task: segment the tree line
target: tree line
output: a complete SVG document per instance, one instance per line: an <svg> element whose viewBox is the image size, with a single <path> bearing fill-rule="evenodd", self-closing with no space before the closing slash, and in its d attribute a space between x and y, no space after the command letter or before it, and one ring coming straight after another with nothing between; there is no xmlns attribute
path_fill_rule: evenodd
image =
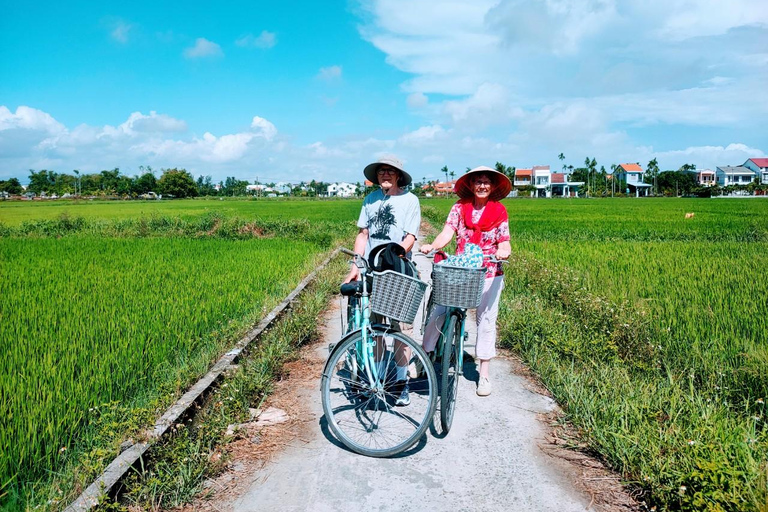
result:
<svg viewBox="0 0 768 512"><path fill-rule="evenodd" d="M160 170L160 178L156 177L157 172L149 166L139 166L141 173L131 176L121 173L120 169L104 170L97 173L80 173L77 169L71 173L60 173L49 170L29 170L29 184L25 191L39 196L84 196L136 198L151 192L165 196L178 198L208 196L239 196L264 194L264 191L249 191L247 188L250 183L232 176L215 183L211 176L200 176L196 179L185 169L173 168ZM290 186L286 192L291 195L310 197L326 195L329 183L313 180ZM16 177L5 181L0 180L0 193L5 192L12 195L24 194L24 189ZM275 187L275 183L264 183L264 187ZM358 183L361 195L365 190Z"/></svg>

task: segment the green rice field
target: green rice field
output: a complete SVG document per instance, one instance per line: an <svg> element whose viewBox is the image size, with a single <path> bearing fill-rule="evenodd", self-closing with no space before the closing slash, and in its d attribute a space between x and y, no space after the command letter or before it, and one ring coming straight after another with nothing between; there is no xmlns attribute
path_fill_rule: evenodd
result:
<svg viewBox="0 0 768 512"><path fill-rule="evenodd" d="M768 430L765 412L768 384L768 200L623 199L619 200L520 200L507 202L514 253L507 277L501 312L502 343L520 353L551 391L578 432L576 441L603 455L648 506L657 510L768 510ZM437 204L437 209L444 215L450 204Z"/></svg>
<svg viewBox="0 0 768 512"><path fill-rule="evenodd" d="M189 219L212 213L228 217L233 216L248 218L258 217L264 219L287 218L300 218L312 221L332 219L357 219L361 201L336 199L322 200L312 200L265 198L254 200L215 198L185 200L119 201L88 200L14 201L0 201L0 222L9 226L17 226L25 222L56 219L64 215L71 217L81 217L93 220L121 220L165 216Z"/></svg>
<svg viewBox="0 0 768 512"><path fill-rule="evenodd" d="M500 343L519 353L563 407L573 444L599 454L651 510L768 511L768 430L764 405L768 395L768 199L508 199L513 251L500 314ZM0 503L39 503L63 482L84 482L100 467L93 460L108 460L125 434L148 422L232 343L232 337L279 301L335 245L352 239L361 201L251 201L185 200L144 202L0 202L0 411ZM422 200L424 217L440 227L453 200Z"/></svg>
<svg viewBox="0 0 768 512"><path fill-rule="evenodd" d="M57 488L71 495L73 482L83 485L113 456L123 436L151 424L155 416L229 348L240 333L281 301L339 240L352 237L359 202L290 202L222 201L223 211L208 209L219 202L155 202L162 208L148 212L127 202L72 205L21 203L0 203L0 285L0 431L0 507L23 508L40 503ZM16 220L6 223L9 211Z"/></svg>

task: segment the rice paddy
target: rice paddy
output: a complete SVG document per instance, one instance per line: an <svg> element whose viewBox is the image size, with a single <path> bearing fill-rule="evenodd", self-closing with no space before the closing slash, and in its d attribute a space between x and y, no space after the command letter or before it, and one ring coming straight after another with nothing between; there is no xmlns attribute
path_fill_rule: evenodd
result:
<svg viewBox="0 0 768 512"><path fill-rule="evenodd" d="M281 202L262 209L263 217L239 217L254 201L231 202L232 210L183 216L122 217L116 203L99 204L96 217L34 215L42 209L31 208L30 218L0 231L0 431L0 508L39 502L34 493L46 494L45 484L60 479L62 469L93 475L92 460L107 461L118 445L94 443L93 436L119 443L125 432L146 426L160 410L208 367L250 323L259 320L310 272L335 240L352 235L355 214L346 215L346 203ZM105 419L109 414L132 416L137 417ZM106 217L99 212L115 213Z"/></svg>
<svg viewBox="0 0 768 512"><path fill-rule="evenodd" d="M765 411L768 380L768 200L607 199L603 200L507 200L514 253L501 308L501 343L517 351L541 377L578 430L578 437L619 471L649 508L691 510L764 510L768 501L768 430ZM153 405L178 392L226 348L228 336L247 319L255 319L289 291L338 237L352 237L360 201L196 201L105 203L0 203L0 349L3 353L0 396L0 497L26 492L86 457L74 457L88 433L113 403ZM453 200L422 200L425 217L440 225Z"/></svg>

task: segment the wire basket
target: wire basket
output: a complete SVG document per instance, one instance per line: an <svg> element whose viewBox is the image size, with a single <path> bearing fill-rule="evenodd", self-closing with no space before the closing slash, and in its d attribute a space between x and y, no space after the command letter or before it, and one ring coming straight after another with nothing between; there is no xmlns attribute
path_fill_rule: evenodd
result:
<svg viewBox="0 0 768 512"><path fill-rule="evenodd" d="M440 305L468 309L477 308L481 301L486 271L485 267L477 268L469 268L444 265L434 265L432 275L433 294L435 303Z"/></svg>
<svg viewBox="0 0 768 512"><path fill-rule="evenodd" d="M427 287L427 283L415 278L389 270L373 273L373 285L371 295L371 311L386 317L410 324L413 322Z"/></svg>

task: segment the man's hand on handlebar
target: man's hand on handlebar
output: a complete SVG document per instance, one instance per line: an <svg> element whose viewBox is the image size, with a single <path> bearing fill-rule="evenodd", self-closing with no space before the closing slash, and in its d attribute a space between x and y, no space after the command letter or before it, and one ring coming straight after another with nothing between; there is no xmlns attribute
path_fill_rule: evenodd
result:
<svg viewBox="0 0 768 512"><path fill-rule="evenodd" d="M358 279L359 274L359 270L355 264L353 263L351 266L350 272L348 273L343 282L343 284L346 284Z"/></svg>

